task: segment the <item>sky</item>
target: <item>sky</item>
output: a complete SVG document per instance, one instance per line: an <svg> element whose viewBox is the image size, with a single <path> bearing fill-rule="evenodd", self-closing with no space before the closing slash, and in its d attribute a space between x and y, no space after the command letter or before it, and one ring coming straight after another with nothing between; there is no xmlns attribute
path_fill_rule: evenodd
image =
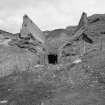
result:
<svg viewBox="0 0 105 105"><path fill-rule="evenodd" d="M93 14L104 14L105 12L105 0L0 0L0 29L13 33L21 32L20 31L22 25L23 19L24 14L27 14L37 25L41 30L51 30L60 28L64 28L71 25L77 25L82 13L82 12L86 12L88 16L92 15Z"/></svg>

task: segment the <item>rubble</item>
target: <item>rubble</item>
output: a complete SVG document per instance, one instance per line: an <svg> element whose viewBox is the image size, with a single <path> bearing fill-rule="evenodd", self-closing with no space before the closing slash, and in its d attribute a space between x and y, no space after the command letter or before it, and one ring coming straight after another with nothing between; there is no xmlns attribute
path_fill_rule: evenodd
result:
<svg viewBox="0 0 105 105"><path fill-rule="evenodd" d="M17 105L32 105L36 104L41 105L39 104L48 105L59 105L57 104L64 105L71 105L69 104L76 105L85 105L88 103L94 105L98 104L100 105L104 105L105 101L105 77L104 79L105 72L104 70L105 66L104 61L105 63L105 53L102 46L105 44L101 43L101 47L94 38L89 35L89 28L93 25L100 21L100 19L102 23L105 20L101 18L97 20L97 18L90 21L87 17L86 13L83 13L80 20L79 25L75 27L72 27L71 32L72 30L72 36L68 29L59 29L51 31L42 32L27 15L23 15L23 22L22 27L19 33L14 35L3 31L1 31L0 38L2 40L0 44L0 100L0 104ZM104 32L101 33L104 35ZM53 36L50 35L55 35Z"/></svg>
<svg viewBox="0 0 105 105"><path fill-rule="evenodd" d="M76 57L82 56L85 52L86 54L85 47L85 41L90 44L91 41L92 43L92 39L88 38L87 34L83 34L86 33L88 26L88 22L86 13L83 13L80 20L79 24L72 37L68 37L66 31L62 30L62 32L63 32L61 36L59 36L60 40L53 40L53 44L49 39L48 37L47 40L43 33L33 21L26 15L23 16L23 22L22 27L19 34L14 35L14 37L10 37L3 42L2 44L5 45L6 42L8 44L10 48L14 49L16 48L22 50L26 53L29 53L26 51L28 51L33 54L33 55L37 57L36 62L38 62L39 63L34 65L36 66L40 65L50 65L50 62L53 65L57 65L58 69L59 68L59 64L63 65L62 64L62 63L65 62L65 64L69 61L72 65L72 63L78 63L82 61L78 58ZM76 52L76 50L78 50L77 53L74 54L69 50L68 54L70 54L67 58L65 53L63 56L62 53L65 49L65 48L68 49L72 46L70 45L72 44L68 45L70 43L77 43L73 48L74 52ZM80 45L75 41L79 39ZM74 50L77 46L80 48L78 49ZM63 61L63 59L65 59L64 61ZM66 62L65 60L66 60L68 61ZM31 62L32 64L34 63L32 62ZM75 59L77 60L72 60ZM60 31L59 29L58 31ZM79 50L79 54L78 52Z"/></svg>

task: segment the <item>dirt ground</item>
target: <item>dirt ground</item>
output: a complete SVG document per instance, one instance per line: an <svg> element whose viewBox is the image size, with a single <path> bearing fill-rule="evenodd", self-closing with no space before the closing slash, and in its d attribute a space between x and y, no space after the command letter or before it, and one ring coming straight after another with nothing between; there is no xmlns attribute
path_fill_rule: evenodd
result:
<svg viewBox="0 0 105 105"><path fill-rule="evenodd" d="M98 52L94 51L82 57L82 62L77 64L70 64L66 66L62 66L59 70L58 68L54 66L50 66L49 68L45 67L38 68L34 68L31 70L16 72L16 69L11 75L4 77L0 78L0 105L105 105L105 56L105 52Z"/></svg>

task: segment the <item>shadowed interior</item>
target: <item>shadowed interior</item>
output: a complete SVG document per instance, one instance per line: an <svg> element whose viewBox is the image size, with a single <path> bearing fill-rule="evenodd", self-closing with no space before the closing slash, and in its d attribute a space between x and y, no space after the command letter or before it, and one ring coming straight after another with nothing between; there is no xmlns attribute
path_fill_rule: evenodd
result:
<svg viewBox="0 0 105 105"><path fill-rule="evenodd" d="M48 56L48 60L49 64L57 64L58 62L58 58L57 54L49 54Z"/></svg>

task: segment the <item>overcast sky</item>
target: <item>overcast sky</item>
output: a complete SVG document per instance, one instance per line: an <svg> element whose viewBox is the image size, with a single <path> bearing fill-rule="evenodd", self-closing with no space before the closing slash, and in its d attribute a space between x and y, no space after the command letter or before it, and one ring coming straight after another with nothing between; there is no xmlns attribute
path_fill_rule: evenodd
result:
<svg viewBox="0 0 105 105"><path fill-rule="evenodd" d="M57 28L63 28L69 25L74 25L78 24L78 22L80 18L81 14L83 11L87 13L88 15L89 16L96 13L99 14L105 13L105 0L0 0L0 29L2 29L6 31L13 32L11 33L19 32L21 27L23 15L26 14L43 30L49 30Z"/></svg>

